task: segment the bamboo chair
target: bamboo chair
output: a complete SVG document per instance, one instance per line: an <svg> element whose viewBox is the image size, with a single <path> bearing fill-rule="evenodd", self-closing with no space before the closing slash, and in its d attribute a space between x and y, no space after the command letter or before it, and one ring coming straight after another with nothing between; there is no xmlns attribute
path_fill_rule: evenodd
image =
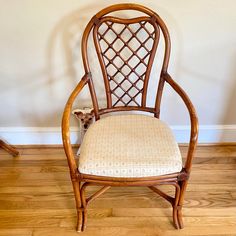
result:
<svg viewBox="0 0 236 236"><path fill-rule="evenodd" d="M112 186L146 186L170 202L173 208L173 221L176 229L183 229L182 208L186 188L190 173L194 151L197 143L198 131L198 122L195 110L190 100L184 91L171 77L167 71L170 54L170 37L166 26L160 17L153 11L143 6L135 4L117 4L106 8L97 13L89 22L84 32L82 40L82 55L85 73L81 80L70 96L64 110L62 122L62 131L63 143L68 162L75 197L77 213L77 232L84 231L87 220L87 207L89 203L107 190ZM159 119L161 99L163 88L167 82L181 98L186 106L190 115L191 129L190 139L186 162L182 165L182 158L177 144L169 127ZM69 121L74 100L86 84L88 86L91 94L96 122L88 129L81 146L81 152L78 165L75 159L70 141ZM107 103L106 109L99 107L89 63L87 52L88 37L92 31L94 43L102 71L104 80ZM146 103L148 83L151 69L161 34L163 35L165 46L163 62L156 95L155 107L148 107ZM130 19L116 18L110 14L122 10L132 10L141 13L140 17ZM103 114L118 112L139 111L153 114L153 117L146 115L135 114L123 115L113 115L99 119ZM172 185L175 189L174 197L168 195L159 189L160 185ZM85 195L86 188L93 185L98 185L102 188L87 199ZM133 65L133 59L137 60ZM114 45L119 43L118 48ZM126 82L130 86L125 86Z"/></svg>

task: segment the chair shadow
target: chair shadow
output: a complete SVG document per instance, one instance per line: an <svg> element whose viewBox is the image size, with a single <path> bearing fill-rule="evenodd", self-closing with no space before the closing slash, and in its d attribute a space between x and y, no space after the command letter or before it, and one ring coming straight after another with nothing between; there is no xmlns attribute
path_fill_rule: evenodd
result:
<svg viewBox="0 0 236 236"><path fill-rule="evenodd" d="M68 92L64 94L66 99L78 83L84 74L83 62L81 55L81 45L82 35L85 28L90 19L98 10L104 8L104 4L100 3L96 3L98 4L89 5L83 8L81 8L63 17L56 25L52 31L48 40L47 49L47 62L50 84L52 85L59 79L63 79L63 83ZM104 89L103 81L101 77L101 73L99 64L95 57L90 57L89 59L91 66L93 70L93 77L97 79L94 81L95 87L96 85L97 94L101 94ZM76 101L77 105L81 107L87 106L91 106L91 100L89 94L87 86L81 93ZM63 71L63 77L58 77L55 73L58 69L58 67L54 61L55 59L55 55L57 52L58 42L60 45L61 57L63 58L63 62L64 66ZM88 54L94 54L95 52L92 47L88 47ZM52 86L51 88L51 92L58 96L58 94ZM91 38L89 40L89 46L92 42Z"/></svg>

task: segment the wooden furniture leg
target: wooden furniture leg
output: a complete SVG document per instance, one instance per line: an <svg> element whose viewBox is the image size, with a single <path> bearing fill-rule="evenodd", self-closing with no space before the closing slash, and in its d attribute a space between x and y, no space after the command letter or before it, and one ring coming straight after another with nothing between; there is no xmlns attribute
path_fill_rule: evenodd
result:
<svg viewBox="0 0 236 236"><path fill-rule="evenodd" d="M16 149L16 148L8 144L2 140L0 140L0 148L2 148L13 156L17 156L19 155L19 151L17 150Z"/></svg>

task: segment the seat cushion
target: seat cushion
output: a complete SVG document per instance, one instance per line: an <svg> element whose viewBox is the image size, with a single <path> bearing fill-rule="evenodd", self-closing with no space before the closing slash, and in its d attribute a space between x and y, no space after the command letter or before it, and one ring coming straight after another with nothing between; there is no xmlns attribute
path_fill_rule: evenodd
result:
<svg viewBox="0 0 236 236"><path fill-rule="evenodd" d="M144 115L115 115L100 119L90 126L84 137L81 147L79 161L79 169L80 173L93 175L115 177L140 177L157 176L179 172L182 168L182 160L180 152L171 130L164 122L156 118Z"/></svg>

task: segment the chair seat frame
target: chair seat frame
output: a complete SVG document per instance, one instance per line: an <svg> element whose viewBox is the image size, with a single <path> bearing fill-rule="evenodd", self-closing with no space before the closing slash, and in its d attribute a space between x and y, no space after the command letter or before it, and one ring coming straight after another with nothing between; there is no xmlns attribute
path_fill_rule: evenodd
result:
<svg viewBox="0 0 236 236"><path fill-rule="evenodd" d="M143 6L135 4L117 4L102 10L95 15L88 24L84 32L82 43L82 54L85 71L85 74L70 96L65 107L62 120L62 136L64 148L67 158L75 197L77 213L77 232L85 231L87 220L87 212L88 204L99 196L113 186L145 186L168 201L173 206L173 220L175 228L179 229L183 228L182 212L182 208L184 200L184 195L191 170L193 156L197 144L198 132L198 121L196 112L193 105L185 92L171 77L167 72L170 50L170 41L168 32L164 23L156 13L149 9ZM113 112L122 111L143 111L151 113L158 119L160 114L160 108L162 92L165 83L169 84L180 97L183 101L187 108L190 118L191 125L190 138L186 160L182 169L180 172L159 176L132 178L125 178L100 176L84 174L79 172L77 163L75 159L70 139L70 118L73 104L76 98L84 87L88 85L92 99L96 120L99 120L101 115ZM166 44L164 60L160 77L156 101L155 108L147 107L145 104L146 97L141 106L114 106L108 101L107 108L99 108L93 83L92 76L89 66L87 55L87 46L88 36L92 29L104 15L121 10L135 10L144 13L157 20L161 28L165 33L164 35ZM174 198L157 188L162 185L172 185L175 189ZM93 185L96 186L101 186L101 189L88 198L85 195L86 188ZM109 92L106 86L106 92L109 96Z"/></svg>

